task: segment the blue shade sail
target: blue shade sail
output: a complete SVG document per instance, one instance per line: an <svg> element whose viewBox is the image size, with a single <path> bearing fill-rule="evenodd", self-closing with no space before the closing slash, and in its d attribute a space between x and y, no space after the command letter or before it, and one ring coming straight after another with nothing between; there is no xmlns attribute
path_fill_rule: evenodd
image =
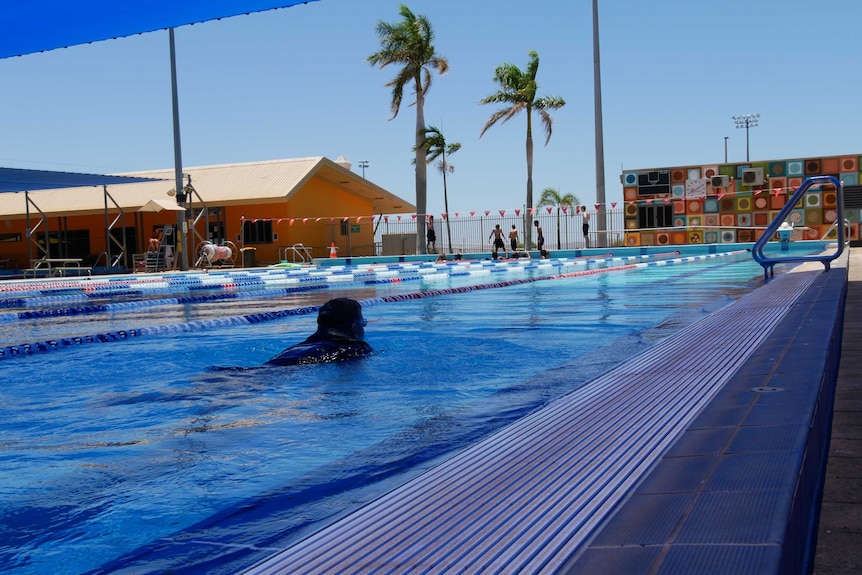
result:
<svg viewBox="0 0 862 575"><path fill-rule="evenodd" d="M171 28L244 14L294 6L316 0L63 0L5 0L0 3L0 58L7 58Z"/></svg>
<svg viewBox="0 0 862 575"><path fill-rule="evenodd" d="M17 192L67 188L97 186L150 181L157 181L161 178L133 177L62 172L9 168L0 168L0 193L7 192Z"/></svg>

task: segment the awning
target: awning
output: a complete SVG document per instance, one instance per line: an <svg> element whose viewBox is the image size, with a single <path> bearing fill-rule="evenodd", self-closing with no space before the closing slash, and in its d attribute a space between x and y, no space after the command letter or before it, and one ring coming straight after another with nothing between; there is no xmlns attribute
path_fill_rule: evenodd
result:
<svg viewBox="0 0 862 575"><path fill-rule="evenodd" d="M73 0L24 0L15 2L4 2L0 22L0 59L133 35L234 16L304 4L315 0L194 0Z"/></svg>
<svg viewBox="0 0 862 575"><path fill-rule="evenodd" d="M152 212L156 213L164 210L173 211L185 211L185 208L178 205L175 201L156 199L151 199L136 211L141 212Z"/></svg>
<svg viewBox="0 0 862 575"><path fill-rule="evenodd" d="M9 168L0 168L0 192L21 192L41 190L111 185L130 183L159 181L163 178L135 177L47 171L40 170Z"/></svg>

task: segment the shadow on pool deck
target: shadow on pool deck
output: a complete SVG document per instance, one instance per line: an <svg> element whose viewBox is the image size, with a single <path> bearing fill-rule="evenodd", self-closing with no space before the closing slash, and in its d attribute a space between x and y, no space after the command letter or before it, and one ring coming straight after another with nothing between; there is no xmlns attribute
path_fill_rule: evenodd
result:
<svg viewBox="0 0 862 575"><path fill-rule="evenodd" d="M814 572L818 575L854 575L862 573L862 248L850 249L848 290L845 308L841 358L836 388L831 440L820 520Z"/></svg>

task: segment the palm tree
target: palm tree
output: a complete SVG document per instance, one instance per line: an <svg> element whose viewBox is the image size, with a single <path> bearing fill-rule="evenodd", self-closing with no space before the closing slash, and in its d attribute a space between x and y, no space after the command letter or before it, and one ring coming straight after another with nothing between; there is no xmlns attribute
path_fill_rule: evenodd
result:
<svg viewBox="0 0 862 575"><path fill-rule="evenodd" d="M548 206L552 206L556 207L557 217L557 250L561 249L560 220L560 212L562 207L565 206L572 208L576 205L580 205L580 200L577 195L569 194L563 196L554 188L544 188L537 207Z"/></svg>
<svg viewBox="0 0 862 575"><path fill-rule="evenodd" d="M553 121L547 110L558 109L565 105L563 98L552 96L536 97L538 86L536 79L539 63L538 53L532 50L528 52L529 60L525 72L512 64L507 63L497 67L494 80L499 86L499 91L481 100L480 104L500 103L506 106L492 115L483 128L480 137L492 126L499 121L506 122L524 109L527 113L526 151L527 165L527 186L526 207L529 214L533 206L532 174L533 156L532 123L532 111L537 111L544 128L546 137L545 146L550 142ZM526 226L525 245L531 245L531 226Z"/></svg>
<svg viewBox="0 0 862 575"><path fill-rule="evenodd" d="M426 159L426 163L430 164L439 157L442 159L437 163L438 171L443 175L444 201L444 209L447 215L446 219L449 254L453 253L451 238L451 230L448 215L448 199L446 174L454 171L454 167L446 158L447 154L451 155L461 149L461 143L455 143L447 144L444 136L438 128L430 126L424 129L423 134L424 139L422 145L425 149L427 155Z"/></svg>
<svg viewBox="0 0 862 575"><path fill-rule="evenodd" d="M424 236L427 202L427 179L426 150L422 143L424 139L424 99L431 85L431 72L433 68L440 76L448 70L448 60L436 54L433 42L434 33L430 23L425 16L414 14L406 5L399 5L399 11L402 21L393 24L378 20L376 31L380 44L381 50L365 58L372 65L377 65L381 69L391 64L402 65L395 78L385 85L392 88L391 107L393 120L400 110L405 87L412 82L413 88L416 95L416 123L414 151L417 219L417 252L424 255L427 251Z"/></svg>

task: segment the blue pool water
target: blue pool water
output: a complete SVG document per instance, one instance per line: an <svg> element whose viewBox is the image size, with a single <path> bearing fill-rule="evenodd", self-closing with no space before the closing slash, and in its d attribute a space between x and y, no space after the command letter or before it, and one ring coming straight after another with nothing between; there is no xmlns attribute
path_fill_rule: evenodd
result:
<svg viewBox="0 0 862 575"><path fill-rule="evenodd" d="M231 573L248 566L375 497L454 452L565 393L762 284L763 270L745 254L600 273L585 273L631 262L547 263L527 269L491 268L469 275L447 274L445 266L419 277L409 270L396 282L377 283L368 275L307 290L316 282L260 289L220 288L194 291L196 295L236 293L235 299L170 302L189 293L177 287L79 300L80 290L45 290L37 294L3 294L10 302L2 313L108 305L107 310L0 319L0 343L7 351L23 344L146 328L141 336L95 343L74 343L52 351L8 357L0 362L4 375L0 398L0 570L5 573ZM260 367L267 359L314 331L315 314L301 311L342 295L364 301L368 340L379 353L365 360L316 366ZM290 309L277 320L259 316L256 324L216 320Z"/></svg>

